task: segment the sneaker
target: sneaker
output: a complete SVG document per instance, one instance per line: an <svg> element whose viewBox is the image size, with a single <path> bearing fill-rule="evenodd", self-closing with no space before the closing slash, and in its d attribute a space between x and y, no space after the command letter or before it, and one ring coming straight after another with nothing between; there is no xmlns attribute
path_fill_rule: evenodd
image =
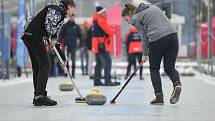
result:
<svg viewBox="0 0 215 121"><path fill-rule="evenodd" d="M181 83L179 82L176 83L178 84L175 84L172 95L171 94L170 103L172 104L176 104L179 100L179 99L181 92Z"/></svg>
<svg viewBox="0 0 215 121"><path fill-rule="evenodd" d="M105 86L119 86L120 84L120 82L113 82L109 81L111 82L107 82L106 81Z"/></svg>
<svg viewBox="0 0 215 121"><path fill-rule="evenodd" d="M53 101L49 96L38 95L40 96L35 96L33 100L34 107L35 106L53 106L57 105L57 103L54 99Z"/></svg>
<svg viewBox="0 0 215 121"><path fill-rule="evenodd" d="M158 93L160 94L155 94L156 96L156 98L149 103L152 105L163 105L164 104L163 95L162 93Z"/></svg>

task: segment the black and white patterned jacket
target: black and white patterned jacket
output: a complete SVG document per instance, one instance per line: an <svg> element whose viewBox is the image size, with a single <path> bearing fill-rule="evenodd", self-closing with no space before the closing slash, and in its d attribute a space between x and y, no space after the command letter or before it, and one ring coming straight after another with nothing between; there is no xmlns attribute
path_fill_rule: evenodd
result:
<svg viewBox="0 0 215 121"><path fill-rule="evenodd" d="M31 36L33 40L44 39L51 39L56 38L64 22L64 19L66 15L66 6L62 3L58 1L52 1L43 8L40 12L36 14L36 16L29 20L26 25L25 27L24 36Z"/></svg>

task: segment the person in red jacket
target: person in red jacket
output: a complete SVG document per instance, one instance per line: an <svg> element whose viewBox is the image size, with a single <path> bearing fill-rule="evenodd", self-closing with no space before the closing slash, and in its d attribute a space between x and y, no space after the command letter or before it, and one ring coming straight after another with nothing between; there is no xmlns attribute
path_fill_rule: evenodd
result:
<svg viewBox="0 0 215 121"><path fill-rule="evenodd" d="M111 79L111 67L112 61L110 55L111 48L110 43L110 36L111 38L114 34L114 29L108 24L106 15L107 17L106 9L100 6L97 6L96 9L96 13L94 17L93 16L92 33L92 51L96 56L96 63L94 77L94 86L116 86L120 84L119 82L112 82ZM104 73L105 81L104 85L101 81L101 73L103 68L104 68Z"/></svg>
<svg viewBox="0 0 215 121"><path fill-rule="evenodd" d="M133 65L134 67L134 71L136 68L136 60L137 58L139 63L140 63L142 59L142 44L140 36L139 37L138 32L136 28L134 27L132 27L127 34L126 38L126 42L128 57L128 61L127 72L125 78L126 79L127 79L129 75L131 70L131 66ZM140 80L143 80L144 79L142 75L142 71L143 67L141 65L140 70Z"/></svg>

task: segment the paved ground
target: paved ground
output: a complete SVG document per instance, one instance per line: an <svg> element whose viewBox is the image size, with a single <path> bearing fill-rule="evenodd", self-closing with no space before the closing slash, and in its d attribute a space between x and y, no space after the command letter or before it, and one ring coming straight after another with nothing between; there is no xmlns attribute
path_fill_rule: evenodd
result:
<svg viewBox="0 0 215 121"><path fill-rule="evenodd" d="M153 106L148 103L154 98L151 83L148 75L145 75L145 81L141 81L136 78L130 83L126 89L118 99L116 105L110 105L109 100L113 97L120 88L121 87L98 87L103 90L108 99L108 101L104 106L91 106L84 104L76 104L73 99L77 96L76 92L60 92L58 88L59 84L63 82L64 77L50 78L48 86L49 95L58 101L58 105L54 107L34 107L32 104L32 96L33 90L31 79L31 77L27 78L13 79L8 82L4 83L0 81L0 121L70 121L68 120L75 121L214 121L215 105L215 96L214 98L215 86L213 80L199 75L195 77L181 77L183 88L181 98L179 103L175 105L170 105L169 100L172 90L172 85L167 77L163 77L163 85L165 96L165 105L161 106ZM92 82L87 76L83 77L79 75L76 79L77 83L84 95L88 94L93 87ZM17 80L19 83L13 83ZM123 84L126 81L122 80ZM211 82L213 83L208 83L207 81Z"/></svg>

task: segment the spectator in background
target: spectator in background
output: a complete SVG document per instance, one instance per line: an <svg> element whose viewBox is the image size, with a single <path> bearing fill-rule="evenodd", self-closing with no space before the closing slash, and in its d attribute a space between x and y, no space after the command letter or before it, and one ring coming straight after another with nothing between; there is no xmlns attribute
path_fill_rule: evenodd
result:
<svg viewBox="0 0 215 121"><path fill-rule="evenodd" d="M93 52L96 56L96 63L94 77L94 86L116 86L121 84L118 82L112 82L111 79L111 71L112 61L110 55L111 46L110 45L110 37L113 36L114 32L114 30L107 22L107 16L106 9L100 6L97 6L96 9L97 14L93 17L92 34L92 50ZM101 81L101 74L103 67L104 69L105 84L104 85Z"/></svg>
<svg viewBox="0 0 215 121"><path fill-rule="evenodd" d="M87 32L87 46L89 57L88 70L88 74L90 79L93 79L93 63L95 58L93 53L92 50L92 26L90 26Z"/></svg>
<svg viewBox="0 0 215 121"><path fill-rule="evenodd" d="M73 14L69 17L69 21L62 26L61 31L59 37L60 35L60 40L64 40L65 47L65 51L67 51L67 57L69 58L71 55L72 67L72 75L75 79L75 72L76 62L75 64L76 58L76 52L78 48L78 40L81 41L82 39L81 34L81 30L79 25L75 23L75 15Z"/></svg>
<svg viewBox="0 0 215 121"><path fill-rule="evenodd" d="M89 25L87 21L84 21L82 25L81 32L82 30L82 40L80 44L81 48L81 54L80 52L81 59L81 63L82 75L88 75L88 65L89 57L87 45L87 34L89 27Z"/></svg>
<svg viewBox="0 0 215 121"><path fill-rule="evenodd" d="M140 36L139 36L136 28L132 27L131 28L127 34L126 39L127 51L128 57L128 61L127 72L125 78L126 80L130 74L132 64L134 66L134 70L136 70L136 61L137 59L139 64L140 63L142 59L142 44ZM142 75L142 71L143 67L141 65L140 70L140 80L143 80L144 79Z"/></svg>

